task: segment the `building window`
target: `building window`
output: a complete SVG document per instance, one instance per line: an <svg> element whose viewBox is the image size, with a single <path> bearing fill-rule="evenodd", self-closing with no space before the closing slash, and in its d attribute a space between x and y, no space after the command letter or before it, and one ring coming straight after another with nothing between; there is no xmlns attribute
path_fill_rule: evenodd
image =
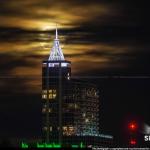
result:
<svg viewBox="0 0 150 150"><path fill-rule="evenodd" d="M51 94L53 93L49 94L49 99L55 99L56 98L56 94Z"/></svg>
<svg viewBox="0 0 150 150"><path fill-rule="evenodd" d="M46 108L42 108L42 113L46 113ZM48 111L50 114L52 111L52 109L49 108Z"/></svg>
<svg viewBox="0 0 150 150"><path fill-rule="evenodd" d="M85 117L86 115L86 113L83 113L82 116Z"/></svg>
<svg viewBox="0 0 150 150"><path fill-rule="evenodd" d="M52 131L52 126L50 126L49 130Z"/></svg>
<svg viewBox="0 0 150 150"><path fill-rule="evenodd" d="M85 122L88 123L89 121L88 117L87 119L86 117Z"/></svg>
<svg viewBox="0 0 150 150"><path fill-rule="evenodd" d="M75 103L74 105L75 109L78 109L79 107L80 106Z"/></svg>
<svg viewBox="0 0 150 150"><path fill-rule="evenodd" d="M50 89L49 92L49 99L55 99L56 97L56 89Z"/></svg>
<svg viewBox="0 0 150 150"><path fill-rule="evenodd" d="M56 89L52 89L46 90L47 89L43 90L42 89L42 94L47 94L47 90L48 92L49 93L56 93Z"/></svg>
<svg viewBox="0 0 150 150"><path fill-rule="evenodd" d="M42 99L47 99L47 95L46 94L42 94Z"/></svg>
<svg viewBox="0 0 150 150"><path fill-rule="evenodd" d="M63 129L63 135L70 136L75 134L75 127L71 126L64 126Z"/></svg>
<svg viewBox="0 0 150 150"><path fill-rule="evenodd" d="M49 93L52 93L52 90L50 88Z"/></svg>
<svg viewBox="0 0 150 150"><path fill-rule="evenodd" d="M68 105L68 109L78 109L79 108L78 104L74 103L69 103Z"/></svg>
<svg viewBox="0 0 150 150"><path fill-rule="evenodd" d="M56 89L49 89L48 92L48 98L51 99L55 99L56 97ZM47 99L47 90L42 90L42 99Z"/></svg>
<svg viewBox="0 0 150 150"><path fill-rule="evenodd" d="M46 112L46 108L42 108L42 113L45 113Z"/></svg>
<svg viewBox="0 0 150 150"><path fill-rule="evenodd" d="M49 94L49 99L52 99L53 98L52 94Z"/></svg>
<svg viewBox="0 0 150 150"><path fill-rule="evenodd" d="M68 72L67 77L67 79L70 80L70 74Z"/></svg>
<svg viewBox="0 0 150 150"><path fill-rule="evenodd" d="M42 130L47 131L48 128L46 126L42 128L44 129ZM49 131L52 131L52 126L50 126L49 129Z"/></svg>

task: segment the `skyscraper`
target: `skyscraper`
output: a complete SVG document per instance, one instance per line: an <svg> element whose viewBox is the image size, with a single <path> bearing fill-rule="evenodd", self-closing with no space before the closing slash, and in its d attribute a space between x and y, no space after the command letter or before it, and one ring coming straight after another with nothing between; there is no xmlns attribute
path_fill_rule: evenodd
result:
<svg viewBox="0 0 150 150"><path fill-rule="evenodd" d="M55 142L66 145L74 142L77 144L82 141L88 145L90 145L92 140L98 140L97 137L100 137L99 130L99 91L96 85L84 81L73 79L71 77L71 62L66 60L65 59L61 49L58 37L57 27L56 29L56 33L52 49L49 57L47 61L43 61L42 68L42 98L43 128L42 126L43 132L43 138L44 142ZM108 136L108 139L111 139L111 136Z"/></svg>
<svg viewBox="0 0 150 150"><path fill-rule="evenodd" d="M65 60L61 49L59 43L58 35L57 32L57 28L56 31L56 35L54 40L54 44L51 51L49 58L47 61L43 61L42 79L42 89L43 109L42 108L43 115L43 129L45 133L45 138L48 143L51 137L55 138L59 137L59 141L61 141L62 135L62 104L63 90L62 92L63 87L62 86L67 83L70 78L71 73L70 62Z"/></svg>

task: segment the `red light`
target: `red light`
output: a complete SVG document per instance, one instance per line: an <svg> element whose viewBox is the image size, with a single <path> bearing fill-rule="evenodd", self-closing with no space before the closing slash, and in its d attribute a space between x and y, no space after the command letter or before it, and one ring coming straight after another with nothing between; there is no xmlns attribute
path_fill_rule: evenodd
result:
<svg viewBox="0 0 150 150"><path fill-rule="evenodd" d="M130 142L131 145L136 145L136 143L137 143L135 139L131 139Z"/></svg>
<svg viewBox="0 0 150 150"><path fill-rule="evenodd" d="M130 122L129 124L129 128L131 131L135 131L137 128L137 124L134 122Z"/></svg>

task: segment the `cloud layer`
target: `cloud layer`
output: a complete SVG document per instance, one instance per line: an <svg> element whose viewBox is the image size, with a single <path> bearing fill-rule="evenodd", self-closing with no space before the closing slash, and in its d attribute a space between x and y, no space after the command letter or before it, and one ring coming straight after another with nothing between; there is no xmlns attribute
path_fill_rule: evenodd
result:
<svg viewBox="0 0 150 150"><path fill-rule="evenodd" d="M0 7L0 65L1 69L0 72L2 77L29 77L31 78L22 79L21 85L17 87L25 87L25 91L38 92L40 91L41 80L37 79L41 76L41 64L42 60L47 59L51 48L54 37L55 24L57 23L59 30L59 38L66 59L72 61L72 70L73 74L82 74L90 72L98 76L102 73L113 72L114 74L125 70L129 74L150 74L147 70L149 52L148 37L147 39L149 28L144 24L144 10L138 3L134 4L125 1L119 2L113 1L109 3L105 1L89 1L77 0L75 1L71 0L67 1L55 0L28 0L24 1L16 0L6 0L4 1L0 0ZM1 88L7 88L9 84L7 80L1 78ZM20 88L16 88L14 91L18 92ZM38 78L34 78L33 76L37 76ZM15 78L12 82L16 82ZM81 65L83 69L81 71Z"/></svg>

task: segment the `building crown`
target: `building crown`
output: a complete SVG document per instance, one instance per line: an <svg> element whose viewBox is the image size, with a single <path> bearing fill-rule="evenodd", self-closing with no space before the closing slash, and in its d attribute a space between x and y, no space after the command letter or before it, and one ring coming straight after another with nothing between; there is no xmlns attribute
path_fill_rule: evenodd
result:
<svg viewBox="0 0 150 150"><path fill-rule="evenodd" d="M65 60L64 57L62 50L59 43L58 34L57 27L56 25L56 30L54 42L53 41L53 46L51 50L50 55L48 60L50 61L54 61L53 60L55 61L60 60Z"/></svg>

